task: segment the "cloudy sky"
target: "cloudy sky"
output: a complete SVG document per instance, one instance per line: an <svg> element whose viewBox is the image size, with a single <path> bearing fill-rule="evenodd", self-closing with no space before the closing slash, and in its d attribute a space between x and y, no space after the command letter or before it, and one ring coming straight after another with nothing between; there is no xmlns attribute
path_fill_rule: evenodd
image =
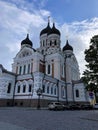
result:
<svg viewBox="0 0 98 130"><path fill-rule="evenodd" d="M25 39L27 33L29 32L31 41L33 42L33 46L35 49L40 46L39 45L39 36L40 32L43 28L47 26L47 19L50 15L51 25L54 20L56 24L56 27L60 30L61 34L61 47L65 46L66 41L66 37L68 37L69 43L73 46L75 54L79 64L81 75L85 68L84 51L87 47L88 48L91 37L98 34L98 0L0 0L0 64L2 64L7 70L11 70L11 64L13 63L13 59L19 50L20 48L20 44L23 39Z"/></svg>

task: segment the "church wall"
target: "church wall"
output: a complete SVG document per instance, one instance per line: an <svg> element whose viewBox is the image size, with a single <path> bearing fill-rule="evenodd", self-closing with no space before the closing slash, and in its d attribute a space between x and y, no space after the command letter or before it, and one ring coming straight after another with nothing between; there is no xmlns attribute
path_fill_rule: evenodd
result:
<svg viewBox="0 0 98 130"><path fill-rule="evenodd" d="M13 75L6 73L2 73L2 76L0 76L0 98L3 99L12 99L13 98L13 94L15 83L15 75ZM8 87L10 83L10 90L8 90Z"/></svg>
<svg viewBox="0 0 98 130"><path fill-rule="evenodd" d="M87 102L88 101L86 95L86 91L83 83L76 83L78 84L74 84L74 98L75 102ZM78 94L76 94L76 91L78 91Z"/></svg>
<svg viewBox="0 0 98 130"><path fill-rule="evenodd" d="M40 35L40 48L39 48L35 50L33 47L32 43L29 39L29 35L27 35L27 38L22 41L21 44L21 48L19 52L17 54L14 59L14 63L12 65L12 72L16 73L18 75L16 76L12 74L4 73L3 72L2 77L0 72L0 101L1 105L10 105L14 103L15 106L28 106L37 107L38 99L37 91L40 87L43 93L40 97L41 101L41 106L47 106L49 102L55 101L59 101L64 103L69 102L74 102L72 101L79 102L85 102L86 100L84 87L82 83L74 84L73 86L72 81L74 80L78 80L80 79L79 74L80 76L78 63L73 52L73 48L67 43L67 50L65 45L65 50L61 49L63 50L61 51L60 31L55 28L55 24L53 24L54 28L49 29L53 31L47 32L49 28L47 28L42 31L42 35ZM7 89L10 82L11 84L11 89L10 94ZM31 88L30 90L30 86L31 84ZM15 94L14 92L15 89Z"/></svg>
<svg viewBox="0 0 98 130"><path fill-rule="evenodd" d="M13 102L13 96L15 84L15 75L12 74L8 72L2 72L2 74L0 76L0 106L12 106Z"/></svg>

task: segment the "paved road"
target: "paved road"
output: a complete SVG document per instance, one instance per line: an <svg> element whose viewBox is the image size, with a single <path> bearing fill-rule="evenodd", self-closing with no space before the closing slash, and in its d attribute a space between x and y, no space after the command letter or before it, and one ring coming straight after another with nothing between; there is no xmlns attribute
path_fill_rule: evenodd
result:
<svg viewBox="0 0 98 130"><path fill-rule="evenodd" d="M18 108L15 107L11 108L0 108L0 130L98 130L98 112L97 110L87 111L57 111L41 110L37 110L29 108Z"/></svg>

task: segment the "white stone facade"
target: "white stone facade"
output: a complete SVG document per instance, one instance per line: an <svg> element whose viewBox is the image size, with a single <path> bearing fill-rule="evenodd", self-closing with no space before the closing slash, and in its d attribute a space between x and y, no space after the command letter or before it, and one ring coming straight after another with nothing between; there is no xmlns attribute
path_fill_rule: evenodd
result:
<svg viewBox="0 0 98 130"><path fill-rule="evenodd" d="M79 83L73 84L73 81L79 81L80 79L80 75L78 63L75 56L73 52L73 48L69 45L68 41L63 49L61 49L60 31L55 28L55 24L50 30L49 24L48 22L48 27L45 29L43 29L40 35L40 47L36 50L32 47L32 43L29 39L29 35L27 35L27 38L21 42L21 48L20 50L15 57L12 66L12 72L5 71L5 70L1 64L0 69L0 98L12 99L12 100L14 104L19 106L20 103L20 105L29 106L31 103L31 106L34 106L37 99L38 99L37 91L40 87L42 89L42 93L40 97L43 102L43 104L47 105L49 101L61 101L65 103L68 102L74 102L72 101L79 102L87 102L85 90L83 83ZM8 92L7 88L9 85L10 82L10 92ZM76 95L76 93L78 93L78 97L74 95Z"/></svg>

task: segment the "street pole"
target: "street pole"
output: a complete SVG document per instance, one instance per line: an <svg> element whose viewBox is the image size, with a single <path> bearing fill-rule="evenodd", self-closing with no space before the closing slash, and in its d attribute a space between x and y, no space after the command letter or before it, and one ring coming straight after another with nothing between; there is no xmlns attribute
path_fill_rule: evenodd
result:
<svg viewBox="0 0 98 130"><path fill-rule="evenodd" d="M40 88L37 89L38 100L37 105L37 109L40 109L40 97L42 94L42 89Z"/></svg>

